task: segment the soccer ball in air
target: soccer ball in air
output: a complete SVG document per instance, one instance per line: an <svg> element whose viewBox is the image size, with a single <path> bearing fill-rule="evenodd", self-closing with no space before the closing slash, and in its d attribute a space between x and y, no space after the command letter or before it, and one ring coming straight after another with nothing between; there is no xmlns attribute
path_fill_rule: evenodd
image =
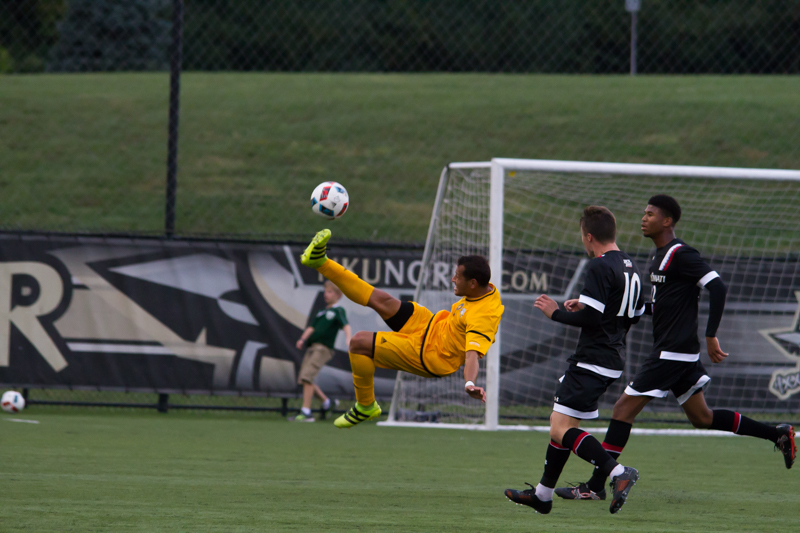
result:
<svg viewBox="0 0 800 533"><path fill-rule="evenodd" d="M25 400L21 394L15 391L7 391L2 395L2 399L0 399L0 406L5 412L16 413L24 409L25 405Z"/></svg>
<svg viewBox="0 0 800 533"><path fill-rule="evenodd" d="M349 196L345 188L337 182L330 181L319 184L314 190L311 196L311 207L313 212L328 219L333 219L341 217L347 210L349 203Z"/></svg>

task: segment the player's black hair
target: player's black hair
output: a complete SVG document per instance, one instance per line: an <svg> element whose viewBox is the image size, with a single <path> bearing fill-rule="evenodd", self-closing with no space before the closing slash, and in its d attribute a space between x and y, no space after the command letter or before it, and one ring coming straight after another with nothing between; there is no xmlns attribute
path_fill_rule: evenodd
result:
<svg viewBox="0 0 800 533"><path fill-rule="evenodd" d="M593 235L594 238L601 243L609 243L615 241L616 233L616 221L614 215L608 208L601 206L589 206L584 209L583 214L580 220L580 225L584 233Z"/></svg>
<svg viewBox="0 0 800 533"><path fill-rule="evenodd" d="M468 280L475 279L480 287L487 287L491 278L491 269L485 257L478 255L472 255L468 256L463 256L459 258L457 264L464 267L464 277Z"/></svg>
<svg viewBox="0 0 800 533"><path fill-rule="evenodd" d="M648 204L660 209L665 217L671 217L674 225L680 220L681 214L681 208L677 201L671 196L663 194L659 194L651 197L648 201Z"/></svg>

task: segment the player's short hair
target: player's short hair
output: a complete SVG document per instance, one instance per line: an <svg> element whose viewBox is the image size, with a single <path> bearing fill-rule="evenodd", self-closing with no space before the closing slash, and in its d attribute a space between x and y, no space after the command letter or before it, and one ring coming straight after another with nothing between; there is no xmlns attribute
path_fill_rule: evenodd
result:
<svg viewBox="0 0 800 533"><path fill-rule="evenodd" d="M464 266L464 277L468 280L475 279L479 286L484 287L488 286L491 278L491 270L488 262L485 257L478 255L471 255L467 256L463 256L458 259L457 266Z"/></svg>
<svg viewBox="0 0 800 533"><path fill-rule="evenodd" d="M338 286L335 285L332 281L328 280L327 279L324 283L324 287L327 288L331 289L333 292L337 294L339 298L341 298L343 294L341 290Z"/></svg>
<svg viewBox="0 0 800 533"><path fill-rule="evenodd" d="M606 207L593 205L585 208L580 219L580 226L585 234L590 234L601 243L615 242L616 232L616 219L612 212Z"/></svg>
<svg viewBox="0 0 800 533"><path fill-rule="evenodd" d="M664 194L660 194L651 197L648 201L648 204L660 209L665 217L671 217L674 225L680 220L681 214L681 208L677 201L671 196Z"/></svg>

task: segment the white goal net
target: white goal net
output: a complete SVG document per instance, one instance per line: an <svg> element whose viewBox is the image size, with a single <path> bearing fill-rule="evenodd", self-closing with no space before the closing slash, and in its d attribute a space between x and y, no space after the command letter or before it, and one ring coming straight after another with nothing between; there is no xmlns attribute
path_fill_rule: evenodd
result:
<svg viewBox="0 0 800 533"><path fill-rule="evenodd" d="M680 202L683 212L676 235L699 250L730 288L718 339L730 356L723 364L712 365L705 354L700 357L713 379L706 394L710 405L764 413L797 413L800 407L800 174L795 171L527 160L496 159L487 163L451 163L442 174L424 254L423 272L415 299L432 310L448 309L455 300L449 280L459 255L481 254L490 258L494 284L500 287L505 310L498 339L483 362L478 384L486 386L489 399L485 407L463 393L463 372L441 379L426 379L399 372L388 423L426 423L475 424L494 429L499 424L526 424L549 415L558 378L562 375L578 340L579 330L550 321L531 304L543 292L560 302L579 296L587 257L580 242L578 221L585 205L604 205L613 211L618 221L618 246L638 261L640 270L646 272L653 241L641 237L640 220L648 199L659 192L672 195ZM625 373L602 398L601 409L609 410L652 347L651 321L647 316L629 332ZM672 396L651 402L647 410L655 415L679 409ZM701 294L699 338L703 338L708 309L707 294ZM649 294L649 280L644 289Z"/></svg>

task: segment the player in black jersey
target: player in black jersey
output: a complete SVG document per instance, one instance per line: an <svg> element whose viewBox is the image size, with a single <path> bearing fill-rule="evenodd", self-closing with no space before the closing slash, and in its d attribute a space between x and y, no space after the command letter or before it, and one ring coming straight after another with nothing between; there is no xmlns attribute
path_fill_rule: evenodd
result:
<svg viewBox="0 0 800 533"><path fill-rule="evenodd" d="M645 309L640 272L633 260L619 249L615 243L616 223L613 215L606 207L588 206L580 220L582 240L588 255L593 258L588 262L585 285L579 298L565 302L566 311L560 310L558 304L546 295L539 296L535 304L550 320L582 328L575 354L568 359L570 365L556 391L550 429L551 441L547 449L544 473L538 486L522 491L507 489L505 495L516 503L528 505L543 514L550 513L554 488L571 452L596 466L603 475L611 478L614 492L609 512L616 513L624 503L630 490L638 478L638 471L618 464L593 436L579 429L582 420L598 418L598 399L623 372L627 331L632 324L638 322Z"/></svg>
<svg viewBox="0 0 800 533"><path fill-rule="evenodd" d="M672 391L693 426L699 428L708 428L771 440L784 456L786 468L791 468L796 456L795 431L791 425L783 424L773 427L748 418L730 410L710 409L706 403L703 392L711 380L699 359L700 343L697 338L698 324L698 302L701 286L710 292L710 311L705 333L707 354L713 363L721 363L728 355L720 347L716 334L723 312L727 290L719 275L700 256L699 252L675 237L675 225L681 217L681 208L675 198L665 195L656 195L649 199L642 221L642 235L652 239L657 249L651 257L649 273L653 291L646 312L653 315L654 349L615 405L611 421L603 446L615 460L619 457L629 437L634 419L652 398L662 398ZM591 480L573 487L556 489L556 494L566 499L604 499L604 491L598 494L603 485L603 473L597 470Z"/></svg>

